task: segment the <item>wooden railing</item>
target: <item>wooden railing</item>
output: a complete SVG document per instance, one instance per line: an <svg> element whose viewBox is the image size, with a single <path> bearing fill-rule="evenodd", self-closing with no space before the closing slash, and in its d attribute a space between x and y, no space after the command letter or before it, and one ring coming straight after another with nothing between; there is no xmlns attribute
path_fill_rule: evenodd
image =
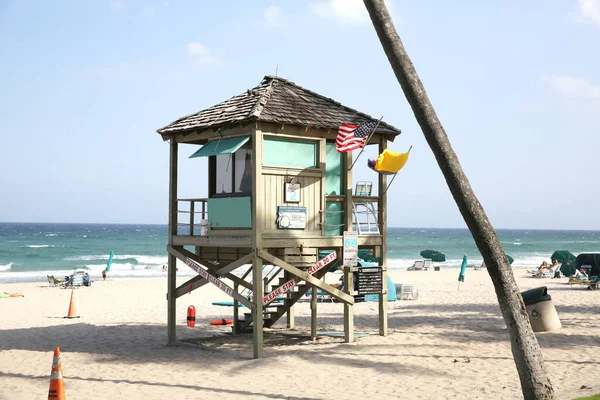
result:
<svg viewBox="0 0 600 400"><path fill-rule="evenodd" d="M194 199L177 199L178 229L178 234L194 236L195 232L199 234L199 229L197 229L200 225L200 220L204 220L207 219L208 212L207 205L207 198L196 198ZM189 218L183 218L186 222L180 222L180 216L184 216L189 213ZM200 218L196 218L196 214L200 214ZM181 233L179 228L183 228Z"/></svg>
<svg viewBox="0 0 600 400"><path fill-rule="evenodd" d="M347 227L345 223L333 224L324 222L324 230L340 228L343 230L358 230L359 225L362 236L363 235L370 235L377 234L376 229L377 231L376 225L379 197L375 196L352 196L352 200L355 208L353 210L353 223L351 227ZM343 210L339 211L324 211L325 221L327 221L327 217L334 217L337 215L342 214L342 221L346 221L343 215ZM326 201L332 201L341 202L345 201L345 196L326 196ZM376 218L374 219L370 218L372 214ZM370 209L371 213L367 213Z"/></svg>

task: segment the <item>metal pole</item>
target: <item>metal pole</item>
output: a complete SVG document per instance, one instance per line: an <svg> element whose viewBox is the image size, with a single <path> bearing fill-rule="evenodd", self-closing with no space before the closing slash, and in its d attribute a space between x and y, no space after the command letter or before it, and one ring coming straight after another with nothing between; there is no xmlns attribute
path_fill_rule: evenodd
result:
<svg viewBox="0 0 600 400"><path fill-rule="evenodd" d="M350 170L352 170L353 167L356 162L363 152L371 137L374 133L378 127L383 118L383 114L382 116L377 123L363 144L361 148L361 150L349 169Z"/></svg>

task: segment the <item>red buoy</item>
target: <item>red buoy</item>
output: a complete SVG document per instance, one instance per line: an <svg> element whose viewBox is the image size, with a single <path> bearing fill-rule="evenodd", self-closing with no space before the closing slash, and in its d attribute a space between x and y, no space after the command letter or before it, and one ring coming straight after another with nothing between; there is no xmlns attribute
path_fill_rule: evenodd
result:
<svg viewBox="0 0 600 400"><path fill-rule="evenodd" d="M196 315L195 307L192 305L191 304L188 308L187 313L187 326L190 327L195 327Z"/></svg>
<svg viewBox="0 0 600 400"><path fill-rule="evenodd" d="M226 325L233 324L233 320L229 319L222 319L218 320L215 320L210 322L211 325Z"/></svg>

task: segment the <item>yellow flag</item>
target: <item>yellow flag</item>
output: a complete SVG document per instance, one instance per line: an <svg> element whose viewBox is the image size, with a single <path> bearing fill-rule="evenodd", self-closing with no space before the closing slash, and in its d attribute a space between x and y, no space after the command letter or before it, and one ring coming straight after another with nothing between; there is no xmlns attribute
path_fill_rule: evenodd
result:
<svg viewBox="0 0 600 400"><path fill-rule="evenodd" d="M410 152L410 148L406 153L397 153L392 151L386 148L378 157L375 166L375 170L379 172L396 173L406 164Z"/></svg>

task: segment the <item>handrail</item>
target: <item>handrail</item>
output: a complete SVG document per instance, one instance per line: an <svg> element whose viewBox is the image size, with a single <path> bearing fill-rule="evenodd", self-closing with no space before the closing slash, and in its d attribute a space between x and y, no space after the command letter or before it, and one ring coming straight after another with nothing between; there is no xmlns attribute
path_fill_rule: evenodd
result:
<svg viewBox="0 0 600 400"><path fill-rule="evenodd" d="M194 236L195 216L197 214L201 214L201 219L207 219L207 198L187 198L185 199L176 199L177 202L190 202L189 210L179 210L179 206L176 213L181 214L189 214L189 224L185 223L179 223L178 221L178 226L189 226L189 235ZM201 211L196 211L196 203L199 202L202 204Z"/></svg>

